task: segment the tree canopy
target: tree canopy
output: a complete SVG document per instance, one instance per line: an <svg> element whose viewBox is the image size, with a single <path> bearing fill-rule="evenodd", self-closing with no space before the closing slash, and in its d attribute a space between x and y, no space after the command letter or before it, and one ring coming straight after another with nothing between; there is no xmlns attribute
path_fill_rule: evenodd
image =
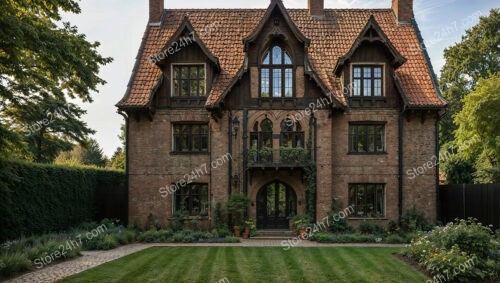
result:
<svg viewBox="0 0 500 283"><path fill-rule="evenodd" d="M0 122L0 155L12 155L41 162L51 162L60 151L70 149L73 142L82 143L92 131L80 120L85 111L67 100L72 99L79 99L84 102L92 102L91 93L98 92L97 87L106 82L98 76L100 67L111 62L113 58L103 57L98 52L99 42L88 42L85 35L79 33L76 27L66 22L61 22L60 11L80 13L79 4L73 0L46 0L16 1L9 0L0 2L0 74L0 111L2 115ZM52 111L64 109L56 120Z"/></svg>
<svg viewBox="0 0 500 283"><path fill-rule="evenodd" d="M453 122L455 114L461 111L463 105L462 100L469 93L474 90L480 79L487 79L492 75L500 71L500 34L498 31L500 27L500 9L491 9L489 16L481 17L478 24L466 31L460 42L444 50L444 57L446 62L441 71L440 86L443 95L449 104L449 112L442 122L440 132L440 143L445 144L453 140L453 133L457 126Z"/></svg>
<svg viewBox="0 0 500 283"><path fill-rule="evenodd" d="M462 37L461 41L445 49L444 54L446 61L441 72L440 85L444 98L448 101L449 105L448 113L440 123L439 138L442 149L457 148L456 156L443 161L443 169L448 177L448 182L453 183L486 182L491 182L494 175L491 170L495 167L491 161L493 156L498 157L498 147L493 146L494 140L498 138L498 129L492 128L495 112L500 110L496 101L499 91L491 85L499 82L497 76L500 71L500 35L498 31L500 27L500 9L492 9L488 15L480 18L479 23L467 31ZM487 124L488 118L492 124Z"/></svg>
<svg viewBox="0 0 500 283"><path fill-rule="evenodd" d="M460 153L466 160L471 159L477 156L478 168L487 171L498 171L498 155L500 152L500 72L487 79L479 79L478 84L474 91L464 97L462 110L455 115L454 122L458 127L455 133L455 143ZM500 182L493 177L488 182Z"/></svg>

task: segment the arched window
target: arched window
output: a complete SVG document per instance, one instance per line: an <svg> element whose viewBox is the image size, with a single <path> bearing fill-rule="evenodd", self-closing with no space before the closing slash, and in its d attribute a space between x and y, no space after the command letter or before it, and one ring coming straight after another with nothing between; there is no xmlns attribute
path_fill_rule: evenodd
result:
<svg viewBox="0 0 500 283"><path fill-rule="evenodd" d="M260 132L261 138L261 147L265 147L272 148L272 140L273 128L273 124L270 120L266 118L266 119L262 121L260 126L261 128L261 134Z"/></svg>
<svg viewBox="0 0 500 283"><path fill-rule="evenodd" d="M273 123L267 118L261 122L255 122L250 135L250 148L257 149L261 149L265 147L272 148L273 139L272 134L273 136Z"/></svg>
<svg viewBox="0 0 500 283"><path fill-rule="evenodd" d="M286 118L281 122L280 146L287 147L304 147L304 133L299 122L294 122L290 118Z"/></svg>
<svg viewBox="0 0 500 283"><path fill-rule="evenodd" d="M264 54L261 66L260 73L261 89L260 93L261 97L293 97L293 64L289 53L283 48L278 45L274 45Z"/></svg>

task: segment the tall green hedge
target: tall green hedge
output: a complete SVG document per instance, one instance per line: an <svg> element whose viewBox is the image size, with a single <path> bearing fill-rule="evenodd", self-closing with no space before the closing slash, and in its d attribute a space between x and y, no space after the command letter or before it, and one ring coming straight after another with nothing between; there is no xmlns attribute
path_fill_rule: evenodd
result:
<svg viewBox="0 0 500 283"><path fill-rule="evenodd" d="M91 221L96 212L95 205L96 188L105 185L120 186L125 184L125 173L118 171L106 170L88 167L68 167L53 165L38 164L19 161L4 160L0 159L0 241L16 238L22 235L26 235L63 230L85 221Z"/></svg>

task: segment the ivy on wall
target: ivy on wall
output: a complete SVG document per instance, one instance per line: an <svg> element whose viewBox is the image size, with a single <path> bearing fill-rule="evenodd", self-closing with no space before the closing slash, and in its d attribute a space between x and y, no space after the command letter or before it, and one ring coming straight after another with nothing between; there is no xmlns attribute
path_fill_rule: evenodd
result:
<svg viewBox="0 0 500 283"><path fill-rule="evenodd" d="M312 145L313 133L312 135L313 130L310 128L308 135L307 148L307 155L308 157L306 161L305 168L306 193L306 213L310 215L312 219L316 219L316 187L317 183L316 178L317 172L315 159L314 161L313 156L313 150Z"/></svg>

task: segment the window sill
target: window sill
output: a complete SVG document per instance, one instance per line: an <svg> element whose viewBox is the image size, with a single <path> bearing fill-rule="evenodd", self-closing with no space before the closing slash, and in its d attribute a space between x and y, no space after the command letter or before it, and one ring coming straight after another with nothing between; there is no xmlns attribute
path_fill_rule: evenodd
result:
<svg viewBox="0 0 500 283"><path fill-rule="evenodd" d="M176 151L172 151L171 150L170 155L208 155L211 153L207 151L206 152L192 151L181 152L177 151Z"/></svg>
<svg viewBox="0 0 500 283"><path fill-rule="evenodd" d="M387 155L387 152L383 151L385 152L348 152L347 155Z"/></svg>

